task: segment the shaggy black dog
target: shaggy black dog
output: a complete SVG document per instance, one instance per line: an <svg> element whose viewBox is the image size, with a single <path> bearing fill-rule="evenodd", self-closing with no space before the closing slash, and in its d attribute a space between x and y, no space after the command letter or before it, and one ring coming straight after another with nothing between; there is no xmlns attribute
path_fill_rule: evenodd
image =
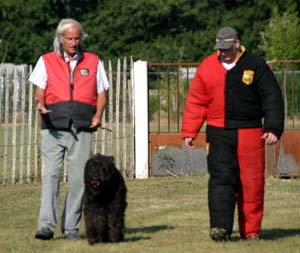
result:
<svg viewBox="0 0 300 253"><path fill-rule="evenodd" d="M127 205L126 198L127 189L123 177L115 165L113 157L105 156L98 154L95 155L86 162L84 179L85 181L84 208L84 214L86 234L88 242L92 245L101 242L121 242L124 238L124 232L125 226L124 222L125 216L125 210Z"/></svg>

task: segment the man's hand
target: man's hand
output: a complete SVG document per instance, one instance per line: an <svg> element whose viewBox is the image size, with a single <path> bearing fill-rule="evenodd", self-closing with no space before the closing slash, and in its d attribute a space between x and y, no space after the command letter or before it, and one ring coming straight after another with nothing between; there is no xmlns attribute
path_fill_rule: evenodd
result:
<svg viewBox="0 0 300 253"><path fill-rule="evenodd" d="M270 132L267 132L266 134L265 132L261 138L264 139L266 144L271 145L275 144L278 140L277 136L274 134Z"/></svg>
<svg viewBox="0 0 300 253"><path fill-rule="evenodd" d="M36 107L41 114L46 114L50 112L52 111L50 110L49 110L45 107L44 100L44 96L45 90L40 88L41 87L37 87L36 89L35 96L35 103Z"/></svg>
<svg viewBox="0 0 300 253"><path fill-rule="evenodd" d="M193 138L191 137L186 137L188 138L184 138L185 146L188 148L195 148L195 145L193 143Z"/></svg>
<svg viewBox="0 0 300 253"><path fill-rule="evenodd" d="M100 126L101 126L101 122L102 116L104 109L106 101L106 91L102 91L104 92L98 93L97 101L97 105L96 106L97 110L93 118L92 119L92 124L91 122L90 128L96 128Z"/></svg>
<svg viewBox="0 0 300 253"><path fill-rule="evenodd" d="M96 128L100 126L101 126L101 121L100 117L95 115L92 119L92 124L91 122L90 128Z"/></svg>
<svg viewBox="0 0 300 253"><path fill-rule="evenodd" d="M52 111L50 110L48 110L43 104L39 103L36 105L36 106L38 110L41 114L46 114Z"/></svg>

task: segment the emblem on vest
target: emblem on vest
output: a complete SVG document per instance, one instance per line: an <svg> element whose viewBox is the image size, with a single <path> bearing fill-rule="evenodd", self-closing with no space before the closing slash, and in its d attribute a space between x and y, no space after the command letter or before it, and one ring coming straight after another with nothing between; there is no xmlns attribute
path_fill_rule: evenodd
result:
<svg viewBox="0 0 300 253"><path fill-rule="evenodd" d="M249 85L253 83L254 77L255 72L251 70L244 70L242 79L243 83L246 83L244 84Z"/></svg>
<svg viewBox="0 0 300 253"><path fill-rule="evenodd" d="M80 69L80 75L83 76L89 76L89 69Z"/></svg>

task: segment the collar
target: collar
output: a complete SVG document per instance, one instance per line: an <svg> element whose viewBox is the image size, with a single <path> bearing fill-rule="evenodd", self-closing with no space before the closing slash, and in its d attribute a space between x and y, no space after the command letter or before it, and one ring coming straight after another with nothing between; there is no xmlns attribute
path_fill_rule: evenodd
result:
<svg viewBox="0 0 300 253"><path fill-rule="evenodd" d="M83 53L81 47L78 47L77 51L73 58L74 61L80 61L83 57ZM69 62L70 61L65 52L63 48L63 45L61 44L59 45L59 49L58 51L61 57L67 62Z"/></svg>
<svg viewBox="0 0 300 253"><path fill-rule="evenodd" d="M241 55L244 54L245 50L246 52L246 47L242 45L240 47Z"/></svg>
<svg viewBox="0 0 300 253"><path fill-rule="evenodd" d="M64 60L68 63L71 61L78 61L79 59L78 53L77 53L74 55L72 60L70 60L70 59L66 53L64 51L64 57L63 55Z"/></svg>

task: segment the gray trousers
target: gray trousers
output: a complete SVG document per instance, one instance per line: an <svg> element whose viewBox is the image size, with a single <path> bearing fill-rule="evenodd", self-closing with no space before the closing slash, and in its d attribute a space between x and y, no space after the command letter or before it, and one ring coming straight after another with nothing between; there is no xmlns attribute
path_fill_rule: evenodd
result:
<svg viewBox="0 0 300 253"><path fill-rule="evenodd" d="M66 131L43 129L41 132L41 145L43 173L42 178L42 190L41 203L38 228L48 227L53 233L56 228L59 209L59 207L60 174L63 167L65 155L66 157L68 172L68 190L66 196L61 222L61 229L62 233L67 234L73 230L78 230L82 212L82 201L84 190L84 169L86 161L90 158L91 151L92 133L88 132L82 132L76 133L76 128L71 131Z"/></svg>

